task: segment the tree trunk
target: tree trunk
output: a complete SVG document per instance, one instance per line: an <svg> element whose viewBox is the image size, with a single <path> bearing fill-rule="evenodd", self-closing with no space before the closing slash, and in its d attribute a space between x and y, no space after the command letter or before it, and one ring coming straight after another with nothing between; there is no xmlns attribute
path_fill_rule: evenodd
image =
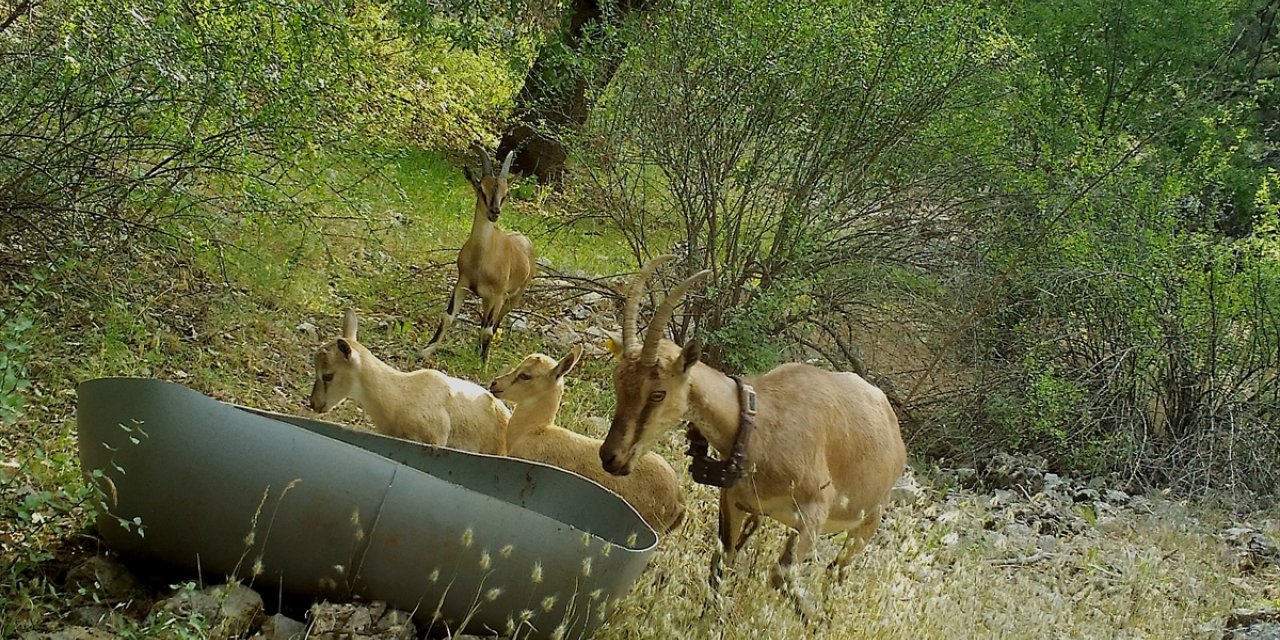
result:
<svg viewBox="0 0 1280 640"><path fill-rule="evenodd" d="M513 170L526 176L533 175L543 184L558 180L563 171L567 155L561 134L579 127L586 122L590 106L587 99L588 90L606 85L611 79L621 61L621 49L606 50L598 66L599 72L589 77L572 67L571 59L583 53L590 36L600 35L603 20L616 27L634 9L645 9L651 0L620 0L607 11L602 2L607 5L609 0L573 0L569 12L557 37L560 46L544 46L532 66L516 99L516 117L498 145L498 158L514 150Z"/></svg>

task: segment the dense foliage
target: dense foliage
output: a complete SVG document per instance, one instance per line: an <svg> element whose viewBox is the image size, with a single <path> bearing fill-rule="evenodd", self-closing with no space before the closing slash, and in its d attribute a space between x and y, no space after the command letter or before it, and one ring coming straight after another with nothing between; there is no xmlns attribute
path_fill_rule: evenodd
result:
<svg viewBox="0 0 1280 640"><path fill-rule="evenodd" d="M24 257L22 264L3 264L8 277L72 250L104 250L155 233L172 235L180 244L217 242L219 226L257 215L269 218L298 212L308 199L337 197L349 186L327 180L326 166L341 154L366 153L377 140L414 140L437 147L462 148L491 128L497 105L510 99L506 68L473 56L444 56L447 44L402 27L378 2L233 3L91 0L56 0L49 2L20 2L0 10L0 199L0 242L6 260Z"/></svg>
<svg viewBox="0 0 1280 640"><path fill-rule="evenodd" d="M1280 436L1273 424L1280 284L1275 277L1269 107L1272 97L1274 8L1247 3L1073 2L982 4L962 2L864 4L728 1L680 4L633 35L632 54L579 144L587 218L603 218L627 232L638 258L687 241L686 272L709 267L717 274L709 294L694 302L677 335L695 324L716 358L732 368L759 369L790 358L818 356L872 375L897 400L917 448L941 455L978 456L995 449L1035 450L1060 466L1121 471L1155 483L1269 490L1274 484Z"/></svg>

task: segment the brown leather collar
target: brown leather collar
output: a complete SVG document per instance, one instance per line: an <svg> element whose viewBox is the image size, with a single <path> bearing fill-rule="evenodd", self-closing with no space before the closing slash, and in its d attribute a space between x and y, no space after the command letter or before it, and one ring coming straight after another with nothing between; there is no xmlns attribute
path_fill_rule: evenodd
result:
<svg viewBox="0 0 1280 640"><path fill-rule="evenodd" d="M694 480L701 484L726 488L733 486L746 471L746 454L751 434L754 428L754 418L757 408L757 400L754 388L737 376L731 376L737 385L740 405L739 426L732 449L727 460L716 460L709 455L709 444L705 437L691 424L688 430L689 447L686 454L692 457L690 470Z"/></svg>

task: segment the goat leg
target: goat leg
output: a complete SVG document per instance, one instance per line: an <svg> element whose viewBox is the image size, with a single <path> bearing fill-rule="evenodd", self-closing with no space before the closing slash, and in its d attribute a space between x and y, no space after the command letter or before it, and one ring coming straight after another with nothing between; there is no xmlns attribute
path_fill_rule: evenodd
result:
<svg viewBox="0 0 1280 640"><path fill-rule="evenodd" d="M878 505L857 525L848 531L847 535L836 557L828 567L828 571L834 572L836 583L842 582L846 574L847 567L855 556L866 546L868 541L880 525L884 511L883 506Z"/></svg>
<svg viewBox="0 0 1280 640"><path fill-rule="evenodd" d="M432 355L446 332L453 322L459 310L466 286L461 277L456 281L452 292L448 300L445 313L441 318L436 330L428 344L420 353L421 357L426 358Z"/></svg>
<svg viewBox="0 0 1280 640"><path fill-rule="evenodd" d="M483 307L480 334L480 353L482 362L487 367L490 349L494 334L495 325L499 310L499 300L493 299L497 296L491 296L483 299Z"/></svg>
<svg viewBox="0 0 1280 640"><path fill-rule="evenodd" d="M726 488L720 490L718 532L721 548L713 553L711 564L709 582L713 589L718 589L722 579L725 565L732 569L738 552L749 535L757 529L759 516L749 514L734 506ZM746 527L754 522L748 532Z"/></svg>
<svg viewBox="0 0 1280 640"><path fill-rule="evenodd" d="M794 534L789 537L783 552L771 573L771 583L774 588L788 592L795 601L798 610L803 616L806 597L804 592L794 584L797 568L809 558L813 551L828 516L829 507L824 500L815 500L798 505Z"/></svg>

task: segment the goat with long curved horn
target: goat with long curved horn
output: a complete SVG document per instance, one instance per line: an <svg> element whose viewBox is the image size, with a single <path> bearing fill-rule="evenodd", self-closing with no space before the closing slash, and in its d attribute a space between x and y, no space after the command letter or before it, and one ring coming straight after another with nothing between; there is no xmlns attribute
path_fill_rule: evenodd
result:
<svg viewBox="0 0 1280 640"><path fill-rule="evenodd" d="M636 344L637 328L637 318L639 307L647 282L661 266L675 259L674 255L667 254L655 257L646 262L635 277L628 291L624 306L622 328L622 342L621 347L623 351L628 351Z"/></svg>
<svg viewBox="0 0 1280 640"><path fill-rule="evenodd" d="M889 493L904 468L906 453L894 410L881 390L854 373L827 371L807 364L789 363L757 376L734 379L700 361L702 348L695 339L682 346L662 338L665 327L686 292L707 277L702 271L672 289L654 314L641 349L633 349L639 295L629 296L623 319L623 344L607 343L619 361L613 375L616 402L612 423L599 453L604 471L625 476L662 436L686 418L725 462L731 460L738 473L720 483L719 532L721 548L712 559L712 583L718 583L722 564L730 565L761 514L777 520L794 530L770 578L781 589L794 582L794 566L810 557L821 534L849 532L831 567L839 576L876 531L888 505ZM645 269L632 288L640 292L651 270Z"/></svg>

